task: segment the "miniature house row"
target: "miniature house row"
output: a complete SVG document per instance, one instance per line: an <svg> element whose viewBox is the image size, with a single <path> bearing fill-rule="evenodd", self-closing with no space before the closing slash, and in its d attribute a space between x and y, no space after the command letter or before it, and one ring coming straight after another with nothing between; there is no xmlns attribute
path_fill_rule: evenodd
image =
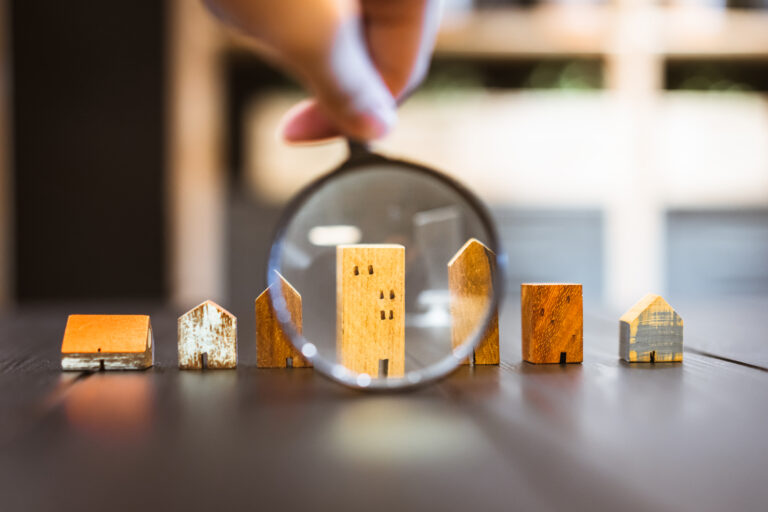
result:
<svg viewBox="0 0 768 512"><path fill-rule="evenodd" d="M349 370L374 377L403 377L405 368L405 248L401 245L377 245L338 245L336 258L337 360ZM583 311L582 288L581 284L527 283L521 285L522 356L524 361L532 363L580 363L583 359ZM153 365L154 347L149 316L139 315L70 315L62 344L62 369L69 370L143 369ZM494 292L495 254L479 241L471 238L447 264L452 324L451 340L454 351L471 336L490 305ZM683 322L679 315L659 295L647 295L620 318L620 357L629 362L665 362L682 360ZM181 369L223 369L237 367L237 318L214 302L206 301L178 318L178 364ZM298 334L302 329L302 300L300 294L279 274L279 279L255 300L257 364L261 368L312 366L291 343L278 320L272 301L273 294L282 291L284 305ZM498 311L493 311L490 321L471 357L473 364L498 364L500 359Z"/></svg>

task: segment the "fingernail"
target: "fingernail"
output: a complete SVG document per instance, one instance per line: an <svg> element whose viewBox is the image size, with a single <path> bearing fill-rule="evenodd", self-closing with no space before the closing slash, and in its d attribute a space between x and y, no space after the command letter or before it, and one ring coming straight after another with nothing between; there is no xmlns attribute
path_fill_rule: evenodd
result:
<svg viewBox="0 0 768 512"><path fill-rule="evenodd" d="M382 137L391 131L397 121L397 115L395 109L384 106L379 106L362 114L361 133L366 139L374 139Z"/></svg>

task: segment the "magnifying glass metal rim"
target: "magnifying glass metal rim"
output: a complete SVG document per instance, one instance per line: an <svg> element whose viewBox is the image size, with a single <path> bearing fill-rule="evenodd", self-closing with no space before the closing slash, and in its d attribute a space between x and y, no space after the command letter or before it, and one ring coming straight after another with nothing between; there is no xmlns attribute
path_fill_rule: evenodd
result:
<svg viewBox="0 0 768 512"><path fill-rule="evenodd" d="M295 214L312 195L331 180L343 175L358 171L367 166L381 164L402 167L436 179L455 191L469 204L473 207L489 237L486 242L496 255L496 268L493 285L494 290L491 305L482 324L472 334L469 343L464 343L447 356L436 363L415 371L406 372L404 377L380 379L353 372L339 363L332 363L319 355L316 346L297 331L288 312L283 293L276 293L271 297L278 321L291 342L301 353L322 375L351 388L373 391L387 391L408 389L434 382L457 369L463 361L471 355L491 321L495 311L500 307L504 293L507 260L500 244L497 232L486 207L476 195L456 180L438 171L417 163L387 157L372 152L364 145L349 141L349 157L336 168L317 179L300 191L284 208L273 237L267 267L267 282L270 289L280 290L281 283L278 269L287 230Z"/></svg>

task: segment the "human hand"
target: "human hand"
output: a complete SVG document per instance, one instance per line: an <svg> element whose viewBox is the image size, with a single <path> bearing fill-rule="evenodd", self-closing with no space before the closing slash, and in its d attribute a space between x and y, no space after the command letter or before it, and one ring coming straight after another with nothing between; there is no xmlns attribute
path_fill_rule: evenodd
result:
<svg viewBox="0 0 768 512"><path fill-rule="evenodd" d="M426 74L439 21L441 0L205 0L211 10L223 20L240 29L253 38L258 48L285 68L314 94L314 98L300 102L283 117L282 136L288 142L311 142L342 135L361 140L375 139L387 133L395 123L397 103L416 87Z"/></svg>

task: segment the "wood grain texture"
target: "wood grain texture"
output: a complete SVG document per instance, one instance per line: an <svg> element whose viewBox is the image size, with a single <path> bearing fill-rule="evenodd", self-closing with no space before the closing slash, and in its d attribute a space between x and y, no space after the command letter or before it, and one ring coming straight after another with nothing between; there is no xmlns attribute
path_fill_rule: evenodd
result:
<svg viewBox="0 0 768 512"><path fill-rule="evenodd" d="M143 369L153 366L154 348L150 317L145 315L69 315L61 348L63 370L94 371L98 370Z"/></svg>
<svg viewBox="0 0 768 512"><path fill-rule="evenodd" d="M471 238L465 244L447 264L451 299L451 307L452 326L451 333L453 350L457 348L468 340L489 312L493 298L493 281L495 269L495 254L478 240ZM492 317L473 353L474 364L500 364L498 310L494 309L491 313ZM469 360L465 360L462 364L469 364Z"/></svg>
<svg viewBox="0 0 768 512"><path fill-rule="evenodd" d="M178 372L175 341L178 313L150 303L121 304L132 311L151 311L153 332L158 339L155 369L140 373L107 372L82 378L58 372L60 346L50 341L61 335L71 304L38 307L23 305L11 312L0 312L0 430L3 510L48 510L82 512L89 502L110 503L109 512L135 511L145 505L150 494L154 508L195 510L205 503L236 510L253 501L254 475L275 475L259 487L259 504L268 509L306 510L306 495L322 497L311 502L324 510L349 509L350 495L328 489L353 489L361 495L397 496L399 512L424 511L425 503L448 510L508 510L511 502L526 510L618 510L622 512L738 510L762 511L768 498L765 425L768 421L768 372L689 352L685 364L626 365L616 357L616 313L584 305L586 338L590 348L582 365L533 365L520 362L519 352L504 351L501 366L463 367L436 384L396 395L363 394L342 388L313 371L266 371L243 365L243 350L237 372ZM717 322L732 325L747 318L754 337L766 302L735 302L728 296L699 309L690 303L673 303L684 316L689 344L693 319L718 315ZM520 307L515 299L499 309L501 323L517 324ZM103 404L136 403L143 395L146 407L129 407L131 420ZM735 342L726 329L710 333L712 343L726 346ZM768 352L765 336L756 336L748 349ZM82 401L97 388L104 400ZM729 462L729 478L723 478L722 458ZM79 404L77 417L72 416L72 399ZM441 491L425 498L425 487ZM501 343L512 343L517 336L504 336ZM105 469L105 455L110 461L115 471ZM143 383L138 391L127 383ZM299 494L294 481L304 482Z"/></svg>
<svg viewBox="0 0 768 512"><path fill-rule="evenodd" d="M179 369L231 369L237 367L237 320L234 315L214 302L206 301L179 317L177 343Z"/></svg>
<svg viewBox="0 0 768 512"><path fill-rule="evenodd" d="M277 318L271 298L273 293L282 293L292 322L298 333L302 333L302 301L301 296L286 279L280 276L279 282L266 289L255 301L257 364L258 368L286 368L290 359L291 367L308 367L312 366L292 344Z"/></svg>
<svg viewBox="0 0 768 512"><path fill-rule="evenodd" d="M583 359L583 304L581 284L524 284L521 287L522 358L529 363L560 363L564 354L564 363L580 363Z"/></svg>
<svg viewBox="0 0 768 512"><path fill-rule="evenodd" d="M401 245L370 244L366 245L345 245L337 247L337 356L342 365L353 371L379 377L380 360L387 360L387 377L403 377L405 364L405 248Z"/></svg>
<svg viewBox="0 0 768 512"><path fill-rule="evenodd" d="M628 362L678 362L683 360L683 321L679 314L659 295L648 294L620 317L619 326L620 339L619 348L619 357Z"/></svg>

